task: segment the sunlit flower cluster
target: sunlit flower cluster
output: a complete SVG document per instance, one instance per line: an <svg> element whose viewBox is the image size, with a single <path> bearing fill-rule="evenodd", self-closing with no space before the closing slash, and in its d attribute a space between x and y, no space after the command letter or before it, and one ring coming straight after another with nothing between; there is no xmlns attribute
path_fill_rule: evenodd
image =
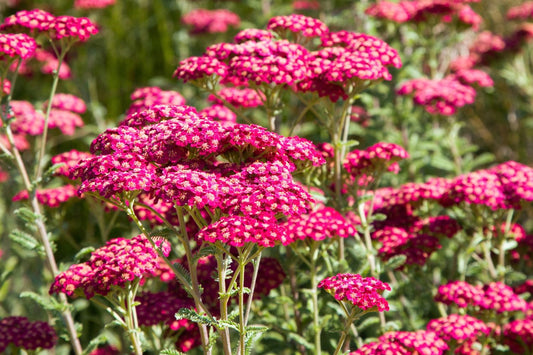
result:
<svg viewBox="0 0 533 355"><path fill-rule="evenodd" d="M192 34L211 33L226 32L229 27L238 27L240 24L240 19L238 15L226 9L209 10L207 9L196 9L186 14L182 18L182 22L191 27Z"/></svg>
<svg viewBox="0 0 533 355"><path fill-rule="evenodd" d="M366 344L357 350L350 353L349 355L364 355L387 354L413 354L438 355L444 354L448 347L444 340L438 337L436 333L429 331L420 330L415 332L400 331L388 332L378 338L378 341Z"/></svg>
<svg viewBox="0 0 533 355"><path fill-rule="evenodd" d="M338 275L326 278L319 283L317 287L322 288L334 296L337 301L346 301L353 304L353 306L359 308L364 311L377 311L381 312L390 310L387 300L382 295L385 290L391 291L390 286L386 283L371 277L363 277L358 274L338 274Z"/></svg>

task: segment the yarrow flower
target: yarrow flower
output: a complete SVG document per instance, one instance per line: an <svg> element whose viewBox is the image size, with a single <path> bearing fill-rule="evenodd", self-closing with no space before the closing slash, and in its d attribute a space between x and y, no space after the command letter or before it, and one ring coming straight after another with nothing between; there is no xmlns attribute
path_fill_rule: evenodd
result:
<svg viewBox="0 0 533 355"><path fill-rule="evenodd" d="M70 111L57 109L51 109L50 111L48 125L49 128L59 128L64 135L73 135L77 127L83 127L84 125L83 119L76 113Z"/></svg>
<svg viewBox="0 0 533 355"><path fill-rule="evenodd" d="M91 20L85 17L59 16L54 19L49 28L50 36L52 39L59 40L63 38L66 38L71 40L85 42L93 35L98 34L98 28Z"/></svg>
<svg viewBox="0 0 533 355"><path fill-rule="evenodd" d="M237 119L237 114L227 107L221 104L216 104L207 107L203 109L199 112L199 115L204 115L204 116L218 121L232 123L236 123Z"/></svg>
<svg viewBox="0 0 533 355"><path fill-rule="evenodd" d="M308 238L319 241L328 238L333 238L337 237L346 238L355 235L356 231L353 225L347 222L341 214L331 207L322 207L308 214L289 218L285 224L287 228L287 239L282 241L282 244L286 245L300 240L304 240Z"/></svg>
<svg viewBox="0 0 533 355"><path fill-rule="evenodd" d="M128 109L127 114L128 116L134 113L143 111L151 108L155 105L185 105L185 99L179 92L170 90L166 91L154 86L155 87L144 87L136 89L131 95L130 97L133 102Z"/></svg>
<svg viewBox="0 0 533 355"><path fill-rule="evenodd" d="M229 87L224 87L218 93L217 91L217 96L211 95L208 97L208 101L214 102L216 104L221 104L228 103L235 107L240 108L238 107L250 108L264 105L263 104L265 99L264 95L260 94L255 90L249 88L245 88L241 89Z"/></svg>
<svg viewBox="0 0 533 355"><path fill-rule="evenodd" d="M115 4L116 0L75 0L74 4L74 8L83 9L98 9L107 7Z"/></svg>
<svg viewBox="0 0 533 355"><path fill-rule="evenodd" d="M267 25L267 29L279 33L282 37L286 37L284 32L289 31L304 37L321 37L329 32L329 28L322 21L302 15L296 14L285 16L277 16L270 19Z"/></svg>
<svg viewBox="0 0 533 355"><path fill-rule="evenodd" d="M388 332L378 338L378 342L372 342L364 345L357 350L350 353L349 355L365 355L388 354L414 354L437 355L444 354L449 347L435 332L420 330L415 332L400 331Z"/></svg>
<svg viewBox="0 0 533 355"><path fill-rule="evenodd" d="M191 33L195 34L208 33L213 33L226 32L229 27L238 27L240 24L240 19L238 15L226 9L209 10L205 9L196 9L182 16L182 22L191 27Z"/></svg>
<svg viewBox="0 0 533 355"><path fill-rule="evenodd" d="M51 107L54 109L57 109L69 111L76 113L81 114L85 113L87 109L86 105L83 99L71 94L62 93L58 93L53 96ZM43 102L43 111L48 106L48 101Z"/></svg>
<svg viewBox="0 0 533 355"><path fill-rule="evenodd" d="M473 103L476 96L476 91L472 87L461 84L455 77L447 77L441 80L419 79L415 79L409 80L403 84L397 92L400 95L408 95L413 93L413 100L415 104L422 105L430 114L452 115L456 112L457 108Z"/></svg>
<svg viewBox="0 0 533 355"><path fill-rule="evenodd" d="M533 351L533 319L520 319L511 322L505 325L503 329L504 339L504 343L509 346L512 352L517 354L522 353L527 353Z"/></svg>
<svg viewBox="0 0 533 355"><path fill-rule="evenodd" d="M510 20L526 20L532 18L533 18L533 1L525 1L519 5L511 7L508 11L506 17Z"/></svg>
<svg viewBox="0 0 533 355"><path fill-rule="evenodd" d="M11 123L11 127L15 133L26 134L34 136L42 134L44 127L44 115L40 112L36 111L32 104L27 101L23 101L13 100L9 103L11 104L11 108L14 118L13 122Z"/></svg>
<svg viewBox="0 0 533 355"><path fill-rule="evenodd" d="M53 327L47 323L42 321L37 321L31 322L26 317L18 316L8 316L0 320L0 352L4 352L10 344L13 344L15 347L31 351L39 349L52 349L55 345L58 339L58 337Z"/></svg>
<svg viewBox="0 0 533 355"><path fill-rule="evenodd" d="M427 330L432 331L438 334L438 336L448 342L453 341L457 344L461 344L475 339L490 334L490 329L484 322L469 315L464 315L452 314L446 317L431 320L427 326Z"/></svg>
<svg viewBox="0 0 533 355"><path fill-rule="evenodd" d="M55 18L53 15L45 11L38 9L31 10L24 10L20 11L15 14L5 18L4 22L0 26L0 30L3 31L9 30L10 31L17 32L26 29L30 31L44 32L48 31Z"/></svg>
<svg viewBox="0 0 533 355"><path fill-rule="evenodd" d="M111 292L113 287L125 288L126 284L137 278L141 279L146 275L155 275L159 265L157 252L151 246L145 235L139 235L131 239L118 238L108 241L106 245L93 251L90 258L87 262L70 266L68 270L63 272L56 276L54 282L50 288L50 294L57 293L65 293L70 296L78 290L82 291L88 299L92 298L96 293L104 296ZM170 253L170 247L169 242L160 238L156 243L166 257Z"/></svg>
<svg viewBox="0 0 533 355"><path fill-rule="evenodd" d="M27 35L22 33L14 34L8 34L0 33L0 60L5 60L5 57L18 57L22 59L22 60L27 59L33 56L37 47L35 40L31 37Z"/></svg>
<svg viewBox="0 0 533 355"><path fill-rule="evenodd" d="M247 243L255 243L264 247L272 247L281 241L286 238L284 228L280 225L263 221L248 217L238 216L231 216L229 217L223 217L218 221L211 224L204 228L198 233L197 238L202 241L207 241L213 243L219 241L225 244L237 247L243 246Z"/></svg>
<svg viewBox="0 0 533 355"><path fill-rule="evenodd" d="M327 278L318 283L318 288L322 288L335 297L339 302L346 301L353 304L353 306L359 308L363 311L377 311L381 312L390 310L388 303L382 295L385 290L391 291L390 286L386 283L371 277L364 278L358 274L338 274L338 275Z"/></svg>
<svg viewBox="0 0 533 355"><path fill-rule="evenodd" d="M62 153L52 157L51 162L54 164L65 164L59 167L58 167L54 174L58 175L67 176L68 178L70 168L75 166L82 160L87 159L93 157L93 154L86 152L81 152L74 149L67 152Z"/></svg>
<svg viewBox="0 0 533 355"><path fill-rule="evenodd" d="M484 295L483 290L479 287L474 286L464 281L454 281L444 285L440 285L434 300L449 305L454 304L461 308L465 308L471 305L478 304L482 302Z"/></svg>
<svg viewBox="0 0 533 355"><path fill-rule="evenodd" d="M36 197L40 204L54 208L60 207L60 205L73 198L77 196L77 188L71 185L66 185L61 187L36 190ZM24 200L28 199L29 197L28 191L24 190L15 195L12 199L13 201Z"/></svg>

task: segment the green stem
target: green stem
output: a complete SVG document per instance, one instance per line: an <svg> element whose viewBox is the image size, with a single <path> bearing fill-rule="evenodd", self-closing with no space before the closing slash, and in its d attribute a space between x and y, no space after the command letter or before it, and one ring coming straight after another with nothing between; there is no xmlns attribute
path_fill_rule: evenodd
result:
<svg viewBox="0 0 533 355"><path fill-rule="evenodd" d="M316 276L317 276L317 263L319 248L317 243L313 240L311 247L310 253L311 257L310 277L311 281L311 289L313 312L313 324L314 332L315 354L320 355L321 353L321 329L319 316L318 295L318 284Z"/></svg>
<svg viewBox="0 0 533 355"><path fill-rule="evenodd" d="M42 175L44 154L46 149L47 136L48 130L48 125L50 113L52 107L52 103L57 87L59 80L59 74L62 63L65 55L68 51L70 46L68 46L63 50L62 50L58 57L58 65L53 77L53 81L52 86L48 100L46 109L45 114L44 127L43 132L41 138L41 145L38 154L37 164L36 168L35 181L39 181Z"/></svg>
<svg viewBox="0 0 533 355"><path fill-rule="evenodd" d="M219 251L215 253L215 257L217 262L217 266L219 287L219 293L220 295L219 304L221 316L221 320L226 321L228 320L228 305L229 297L228 292L226 288L226 279L227 265L224 259L224 254ZM228 327L225 327L219 332L222 340L224 354L228 354L231 355L231 344Z"/></svg>
<svg viewBox="0 0 533 355"><path fill-rule="evenodd" d="M340 353L348 336L349 332L349 330L352 324L357 317L359 311L357 308L353 307L351 312L348 316L346 320L344 328L335 351L333 355L336 355ZM347 310L343 307L345 311Z"/></svg>
<svg viewBox="0 0 533 355"><path fill-rule="evenodd" d="M123 299L123 305L125 312L124 316L128 334L134 350L135 355L143 355L142 347L139 335L140 331L138 325L137 316L135 308L134 303L135 296L139 285L140 279L136 279L133 283L129 285L125 299Z"/></svg>

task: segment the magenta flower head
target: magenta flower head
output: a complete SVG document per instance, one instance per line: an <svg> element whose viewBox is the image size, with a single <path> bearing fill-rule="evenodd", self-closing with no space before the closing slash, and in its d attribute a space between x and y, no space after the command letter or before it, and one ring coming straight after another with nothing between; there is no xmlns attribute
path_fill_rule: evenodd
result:
<svg viewBox="0 0 533 355"><path fill-rule="evenodd" d="M52 349L55 345L58 339L55 330L48 323L41 321L30 322L26 317L18 316L11 316L0 319L0 352L3 352L11 343L16 347L32 351L40 348L43 349Z"/></svg>
<svg viewBox="0 0 533 355"><path fill-rule="evenodd" d="M57 275L49 291L51 293L65 293L70 296L78 290L83 292L87 299L92 298L95 294L106 295L115 287L124 288L127 284L137 278L141 279L147 275L156 275L159 267L158 255L144 235L139 235L131 239L118 238L108 241L106 245L92 252L89 260L85 263L72 265L69 269ZM155 243L166 257L170 252L170 243L161 237Z"/></svg>
<svg viewBox="0 0 533 355"><path fill-rule="evenodd" d="M524 353L531 353L533 350L533 319L529 318L527 319L521 319L513 321L505 325L503 330L504 334L504 340L505 344L509 346L512 352L517 354ZM533 12L533 5L532 10Z"/></svg>
<svg viewBox="0 0 533 355"><path fill-rule="evenodd" d="M27 35L22 33L14 34L8 34L0 33L0 60L5 61L7 57L12 58L19 58L23 60L27 59L33 56L37 47L35 40L31 37Z"/></svg>
<svg viewBox="0 0 533 355"><path fill-rule="evenodd" d="M400 331L388 332L378 338L378 341L370 343L364 345L356 351L349 353L352 355L405 354L443 355L448 348L448 346L435 332L420 330L414 332Z"/></svg>
<svg viewBox="0 0 533 355"><path fill-rule="evenodd" d="M388 303L382 295L384 291L392 290L388 284L372 277L363 277L358 274L350 274L346 273L326 278L319 283L317 287L322 288L332 295L340 302L346 301L365 312L376 311L382 312L390 310Z"/></svg>
<svg viewBox="0 0 533 355"><path fill-rule="evenodd" d="M51 23L49 30L51 39L59 40L63 38L71 39L73 41L79 41L83 42L88 40L93 35L98 34L98 28L91 20L85 17L59 16Z"/></svg>
<svg viewBox="0 0 533 355"><path fill-rule="evenodd" d="M55 109L70 111L75 113L82 114L86 112L87 108L85 102L80 98L76 96L71 94L61 93L56 93L53 98L51 107ZM43 111L45 110L48 104L48 100L43 103Z"/></svg>
<svg viewBox="0 0 533 355"><path fill-rule="evenodd" d="M183 80L185 82L206 79L212 76L217 76L223 78L227 76L228 69L226 64L213 57L205 56L199 57L190 57L185 59L180 62L172 77Z"/></svg>
<svg viewBox="0 0 533 355"><path fill-rule="evenodd" d="M278 33L282 38L286 38L286 32L289 31L303 37L320 37L326 35L329 31L328 27L320 20L302 15L296 14L292 14L287 16L277 16L270 19L267 25L267 29Z"/></svg>
<svg viewBox="0 0 533 355"><path fill-rule="evenodd" d="M454 342L457 344L461 344L465 342L470 341L482 336L490 334L490 329L484 322L469 315L464 315L452 314L446 317L431 320L427 326L427 330L432 331L438 334L440 338L441 338L448 342Z"/></svg>
<svg viewBox="0 0 533 355"><path fill-rule="evenodd" d="M55 19L53 15L45 11L38 9L34 9L32 10L24 10L17 12L17 13L6 18L0 26L0 31L21 32L25 30L32 33L36 32L38 33L47 32Z"/></svg>
<svg viewBox="0 0 533 355"><path fill-rule="evenodd" d="M463 281L454 281L444 285L440 285L434 300L449 305L454 304L461 308L464 308L478 304L483 300L484 294L483 290L479 287L477 287Z"/></svg>
<svg viewBox="0 0 533 355"><path fill-rule="evenodd" d="M337 211L330 207L323 207L309 214L305 214L291 218L285 223L287 227L287 239L282 243L285 245L292 243L298 240L304 240L308 238L319 241L328 238L333 238L340 237L345 238L356 235L356 231L354 226L345 220L343 216Z"/></svg>
<svg viewBox="0 0 533 355"><path fill-rule="evenodd" d="M215 33L226 32L230 26L233 27L238 27L240 24L240 19L238 15L226 9L218 9L214 10L202 9L196 9L186 14L182 18L182 22L191 27L191 33L195 34L208 33Z"/></svg>
<svg viewBox="0 0 533 355"><path fill-rule="evenodd" d="M115 4L116 0L75 0L74 4L74 8L83 9L98 9L107 7Z"/></svg>
<svg viewBox="0 0 533 355"><path fill-rule="evenodd" d="M228 217L222 217L219 221L215 222L200 230L197 237L199 240L214 243L218 241L232 246L239 247L243 246L247 243L254 243L264 247L272 247L286 238L285 233L285 228L274 221L262 221L254 218L241 216L230 216Z"/></svg>

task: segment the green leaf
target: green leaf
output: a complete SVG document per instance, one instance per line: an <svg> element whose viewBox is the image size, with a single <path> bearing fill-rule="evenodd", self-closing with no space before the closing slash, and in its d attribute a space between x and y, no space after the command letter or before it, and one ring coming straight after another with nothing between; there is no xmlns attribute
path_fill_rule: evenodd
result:
<svg viewBox="0 0 533 355"><path fill-rule="evenodd" d="M29 208L25 207L21 207L14 211L14 214L25 222L31 224L35 224L35 221L41 218L44 223L44 217L40 215L35 213Z"/></svg>
<svg viewBox="0 0 533 355"><path fill-rule="evenodd" d="M297 344L303 346L307 349L314 349L314 345L311 343L305 338L296 333L289 333L287 334L287 338L289 341L293 341Z"/></svg>
<svg viewBox="0 0 533 355"><path fill-rule="evenodd" d="M384 214L380 213L377 213L372 215L372 221L383 221L387 219L387 216Z"/></svg>
<svg viewBox="0 0 533 355"><path fill-rule="evenodd" d="M45 309L50 311L54 311L63 312L68 308L64 305L55 300L55 298L48 296L43 296L31 291L27 291L21 293L19 297L24 298L28 298L32 300L38 304Z"/></svg>
<svg viewBox="0 0 533 355"><path fill-rule="evenodd" d="M379 318L377 317L369 317L365 319L361 322L362 323L357 324L357 329L360 333L369 327L370 327L374 325L379 324Z"/></svg>
<svg viewBox="0 0 533 355"><path fill-rule="evenodd" d="M189 272L184 266L179 263L175 263L174 265L173 263L174 269L174 270L178 272L189 284L192 284L191 277Z"/></svg>
<svg viewBox="0 0 533 355"><path fill-rule="evenodd" d="M174 349L165 349L161 351L160 354L167 355L185 355L185 353L183 353Z"/></svg>
<svg viewBox="0 0 533 355"><path fill-rule="evenodd" d="M193 264L196 264L199 259L203 257L211 255L215 255L217 251L217 249L216 247L212 245L209 245L202 248L196 253L193 256L192 261L193 259Z"/></svg>
<svg viewBox="0 0 533 355"><path fill-rule="evenodd" d="M103 334L99 334L97 337L92 339L87 346L83 351L83 355L87 355L97 348L98 346L103 344L107 342L108 338Z"/></svg>
<svg viewBox="0 0 533 355"><path fill-rule="evenodd" d="M84 247L86 248L82 248L74 257L74 260L78 263L82 262L83 260L88 259L88 255L94 251L95 251L95 248L93 247Z"/></svg>
<svg viewBox="0 0 533 355"><path fill-rule="evenodd" d="M65 163L60 163L58 164L54 164L44 172L42 180L49 181L54 175L57 169L65 165Z"/></svg>
<svg viewBox="0 0 533 355"><path fill-rule="evenodd" d="M246 327L246 335L245 339L246 347L245 345L246 353L247 354L251 354L255 343L269 328L264 326L248 326L250 327Z"/></svg>
<svg viewBox="0 0 533 355"><path fill-rule="evenodd" d="M216 320L214 319L198 313L194 310L189 308L182 308L175 314L175 318L178 320L185 319L198 323L203 324L210 326L216 326L217 324Z"/></svg>
<svg viewBox="0 0 533 355"><path fill-rule="evenodd" d="M399 267L405 263L407 257L405 256L407 255L396 255L391 258L386 262L385 267L388 270L393 270Z"/></svg>
<svg viewBox="0 0 533 355"><path fill-rule="evenodd" d="M10 233L9 238L14 242L21 246L23 248L30 251L45 252L43 247L36 238L29 234L18 229L15 229Z"/></svg>

